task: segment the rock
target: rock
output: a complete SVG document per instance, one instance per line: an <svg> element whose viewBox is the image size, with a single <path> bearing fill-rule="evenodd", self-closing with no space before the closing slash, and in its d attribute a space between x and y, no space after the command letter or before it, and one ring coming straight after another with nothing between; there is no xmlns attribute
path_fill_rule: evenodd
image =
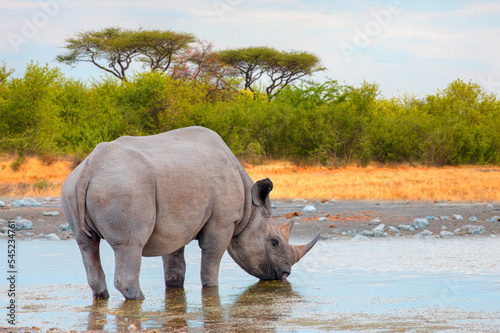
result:
<svg viewBox="0 0 500 333"><path fill-rule="evenodd" d="M2 219L0 219L0 225L2 225L7 222L6 220Z"/></svg>
<svg viewBox="0 0 500 333"><path fill-rule="evenodd" d="M462 215L456 214L454 214L453 217L455 220L462 220L464 219Z"/></svg>
<svg viewBox="0 0 500 333"><path fill-rule="evenodd" d="M368 237L372 237L374 236L374 232L373 231L363 230L363 231L359 233L362 235Z"/></svg>
<svg viewBox="0 0 500 333"><path fill-rule="evenodd" d="M288 213L283 216L286 218L291 219L295 217L299 217L302 216L302 213L298 211L296 211L292 213Z"/></svg>
<svg viewBox="0 0 500 333"><path fill-rule="evenodd" d="M444 230L440 232L439 235L441 238L446 239L452 238L456 235L455 234L449 231Z"/></svg>
<svg viewBox="0 0 500 333"><path fill-rule="evenodd" d="M486 222L496 222L500 221L500 216L496 216L486 219Z"/></svg>
<svg viewBox="0 0 500 333"><path fill-rule="evenodd" d="M372 225L380 225L382 221L378 218L372 220L367 224Z"/></svg>
<svg viewBox="0 0 500 333"><path fill-rule="evenodd" d="M399 232L394 235L396 237L402 237L403 235Z"/></svg>
<svg viewBox="0 0 500 333"><path fill-rule="evenodd" d="M24 199L14 201L12 204L13 207L30 206L40 206L41 204L37 201L34 199L28 197L22 198Z"/></svg>
<svg viewBox="0 0 500 333"><path fill-rule="evenodd" d="M473 225L465 225L461 227L462 231L468 234L478 235L483 234L486 230L487 229L483 226Z"/></svg>
<svg viewBox="0 0 500 333"><path fill-rule="evenodd" d="M28 230L33 229L33 225L32 221L23 219L19 217L18 217L14 220L9 221L10 225L12 222L14 225L14 230Z"/></svg>
<svg viewBox="0 0 500 333"><path fill-rule="evenodd" d="M491 238L495 238L497 236L495 234L491 234L490 236Z"/></svg>
<svg viewBox="0 0 500 333"><path fill-rule="evenodd" d="M397 228L402 231L413 231L415 230L413 226L409 225L398 225L398 227Z"/></svg>
<svg viewBox="0 0 500 333"><path fill-rule="evenodd" d="M385 224L379 224L378 226L371 230L375 233L378 232L384 232L385 228Z"/></svg>
<svg viewBox="0 0 500 333"><path fill-rule="evenodd" d="M43 216L58 216L60 215L59 211L46 211L48 212L43 212Z"/></svg>
<svg viewBox="0 0 500 333"><path fill-rule="evenodd" d="M476 223L478 219L476 218L478 217L472 216L470 217L469 218L469 222L474 223L475 221Z"/></svg>
<svg viewBox="0 0 500 333"><path fill-rule="evenodd" d="M26 236L30 237L34 235L32 234L34 233L28 232L27 231Z"/></svg>
<svg viewBox="0 0 500 333"><path fill-rule="evenodd" d="M373 236L376 237L388 237L388 234L383 231L374 231Z"/></svg>
<svg viewBox="0 0 500 333"><path fill-rule="evenodd" d="M44 237L48 240L60 240L59 236L54 233L52 233L47 235Z"/></svg>
<svg viewBox="0 0 500 333"><path fill-rule="evenodd" d="M315 212L316 210L316 208L314 206L310 205L307 206L302 209L302 212Z"/></svg>
<svg viewBox="0 0 500 333"><path fill-rule="evenodd" d="M428 220L424 218L418 218L413 221L412 226L416 229L425 229L429 224Z"/></svg>
<svg viewBox="0 0 500 333"><path fill-rule="evenodd" d="M454 230L454 234L459 234L462 230L459 228L458 228Z"/></svg>
<svg viewBox="0 0 500 333"><path fill-rule="evenodd" d="M429 238L433 234L432 232L428 230L425 230L415 235L414 238L421 239L425 239Z"/></svg>
<svg viewBox="0 0 500 333"><path fill-rule="evenodd" d="M429 220L434 220L437 219L433 216L427 216L426 219Z"/></svg>
<svg viewBox="0 0 500 333"><path fill-rule="evenodd" d="M0 232L3 234L8 234L10 229L7 227L0 227Z"/></svg>
<svg viewBox="0 0 500 333"><path fill-rule="evenodd" d="M273 202L271 205L271 208L275 209L279 207L275 204Z"/></svg>
<svg viewBox="0 0 500 333"><path fill-rule="evenodd" d="M71 229L68 223L66 222L65 224L61 224L58 229L58 232L70 231Z"/></svg>
<svg viewBox="0 0 500 333"><path fill-rule="evenodd" d="M399 229L396 228L392 226L389 226L387 229L388 231L392 233L397 233L395 234L399 233Z"/></svg>
<svg viewBox="0 0 500 333"><path fill-rule="evenodd" d="M43 233L40 233L38 236L38 238L44 238L47 236Z"/></svg>
<svg viewBox="0 0 500 333"><path fill-rule="evenodd" d="M446 230L448 228L446 226L442 225L440 227L442 230Z"/></svg>
<svg viewBox="0 0 500 333"><path fill-rule="evenodd" d="M4 207L5 206L5 202L4 201L0 201L0 208Z"/></svg>
<svg viewBox="0 0 500 333"><path fill-rule="evenodd" d="M493 208L495 207L491 204L489 204L488 203L487 208Z"/></svg>
<svg viewBox="0 0 500 333"><path fill-rule="evenodd" d="M329 221L327 217L320 217L318 220L318 221L323 222Z"/></svg>
<svg viewBox="0 0 500 333"><path fill-rule="evenodd" d="M368 237L365 236L361 234L357 234L350 240L353 241L357 241L368 240Z"/></svg>
<svg viewBox="0 0 500 333"><path fill-rule="evenodd" d="M441 216L440 219L443 220L448 221L452 219L448 216Z"/></svg>

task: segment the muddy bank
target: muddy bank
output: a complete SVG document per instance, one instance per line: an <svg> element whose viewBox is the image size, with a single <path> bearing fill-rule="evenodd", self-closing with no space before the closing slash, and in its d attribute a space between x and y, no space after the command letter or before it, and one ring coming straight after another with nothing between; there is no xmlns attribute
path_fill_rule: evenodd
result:
<svg viewBox="0 0 500 333"><path fill-rule="evenodd" d="M397 228L401 225L407 225L411 226L416 218L434 218L429 220L426 229L433 233L429 237L437 237L443 230L453 233L454 237L491 237L500 236L500 222L488 222L487 220L500 215L500 203L411 202L397 201L336 201L314 200L273 200L272 222L277 223L295 222L293 232L297 238L309 238L320 232L323 238L350 238L365 231L371 238L370 231L384 223L383 232L389 237L413 237L422 232L422 228L411 231L405 230L396 230L389 227ZM0 227L7 227L7 221L20 217L33 223L33 229L16 231L16 239L37 239L40 234L46 235L54 233L62 240L73 238L70 231L59 232L60 228L66 221L61 206L60 198L56 197L35 198L41 205L36 207L32 206L14 207L13 203L22 198L8 197L0 197L5 204L0 210ZM463 227L469 225L481 227L481 233L477 235ZM306 206L313 206L316 211L310 212L303 211ZM50 217L43 214L54 211L60 213ZM478 221L469 220L474 217Z"/></svg>

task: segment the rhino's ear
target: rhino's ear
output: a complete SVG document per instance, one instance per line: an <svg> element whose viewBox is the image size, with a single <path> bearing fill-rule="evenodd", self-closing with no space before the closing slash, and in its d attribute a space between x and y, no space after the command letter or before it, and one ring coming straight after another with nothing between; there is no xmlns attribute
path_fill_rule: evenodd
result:
<svg viewBox="0 0 500 333"><path fill-rule="evenodd" d="M252 188L252 199L254 204L258 206L263 206L267 207L270 206L269 194L273 188L273 184L270 179L266 178L267 179L260 180L255 183Z"/></svg>

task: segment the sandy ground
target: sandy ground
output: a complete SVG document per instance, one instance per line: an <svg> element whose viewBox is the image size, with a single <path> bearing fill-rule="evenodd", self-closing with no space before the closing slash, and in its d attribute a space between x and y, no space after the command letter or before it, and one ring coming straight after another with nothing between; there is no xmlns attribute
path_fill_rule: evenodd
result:
<svg viewBox="0 0 500 333"><path fill-rule="evenodd" d="M430 220L427 229L434 233L432 237L438 235L444 229L452 232L465 225L478 225L483 226L487 229L480 237L494 237L500 234L500 222L486 222L486 219L496 216L500 216L500 203L490 203L414 202L392 201L351 201L289 200L285 201L273 200L272 223L278 223L295 222L292 235L299 239L312 237L318 233L322 233L322 238L350 237L357 232L365 230L371 230L377 225L369 224L372 220L379 218L386 227L392 226L396 227L402 224L410 225L415 218L436 217L449 216L450 220ZM10 205L20 198L14 197L0 197L6 204L0 211L1 227L7 227L7 221L20 217L33 222L33 229L16 231L16 239L38 238L40 233L46 234L55 233L63 240L72 238L71 232L58 232L59 226L66 222L61 206L60 198L33 198L43 204L37 207L27 206L17 208ZM403 237L412 237L422 230L400 232ZM306 212L301 211L308 205L315 206L316 212ZM59 211L59 216L44 216L44 212ZM455 237L477 237L460 231ZM468 219L473 216L477 218L477 222L471 223ZM452 215L460 215L464 218L458 221ZM396 237L395 233L387 232L388 237ZM318 221L322 217L328 217L327 221Z"/></svg>

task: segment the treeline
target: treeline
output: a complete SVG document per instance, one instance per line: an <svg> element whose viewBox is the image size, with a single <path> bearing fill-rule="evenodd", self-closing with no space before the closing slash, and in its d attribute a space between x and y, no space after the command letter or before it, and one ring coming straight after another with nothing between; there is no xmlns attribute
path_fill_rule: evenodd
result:
<svg viewBox="0 0 500 333"><path fill-rule="evenodd" d="M319 163L332 166L354 163L365 165L371 162L392 163L416 163L443 165L500 163L500 102L495 95L486 93L478 84L458 80L449 84L445 89L423 99L407 96L389 99L382 96L376 84L364 83L358 87L343 85L330 81L320 84L303 84L286 87L270 101L265 92L233 89L222 90L215 96L210 94L212 87L200 81L177 79L159 72L138 73L124 82L110 77L83 82L64 76L59 69L30 63L24 73L15 77L6 65L0 66L0 151L6 153L48 155L67 155L86 156L99 142L112 140L123 135L149 135L187 126L198 125L210 128L218 132L237 156L254 160L266 158L286 159L299 163Z"/></svg>

